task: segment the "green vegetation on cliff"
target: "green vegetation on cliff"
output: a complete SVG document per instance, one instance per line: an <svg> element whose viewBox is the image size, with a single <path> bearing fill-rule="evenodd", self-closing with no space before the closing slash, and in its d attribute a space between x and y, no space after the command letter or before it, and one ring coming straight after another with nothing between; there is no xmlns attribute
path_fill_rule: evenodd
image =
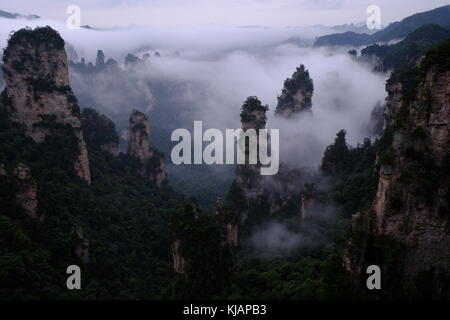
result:
<svg viewBox="0 0 450 320"><path fill-rule="evenodd" d="M428 50L445 40L450 39L450 30L438 25L429 24L419 28L410 34L403 40L393 45L384 45L374 44L360 51L362 56L375 56L381 59L382 63L383 71L385 71L413 64Z"/></svg>
<svg viewBox="0 0 450 320"><path fill-rule="evenodd" d="M73 161L77 154L77 142L71 130L64 131L64 127L51 127L56 132L39 145L25 135L21 127L9 121L6 109L7 101L3 93L0 108L0 162L7 175L0 175L0 266L2 271L0 275L0 299L118 299L154 299L162 296L171 277L170 246L168 225L170 216L180 199L168 189L158 190L147 181L133 174L133 162L124 154L114 157L101 150L95 139L88 140L88 146L92 183L90 187L76 175L73 169ZM19 162L30 167L32 179L37 183L38 216L42 217L42 221L28 217L17 202L15 196L19 187L11 172ZM65 287L66 269L71 263L82 267L82 291L70 291ZM85 237L89 240L89 262L85 266L76 255L75 250L80 241L76 228L81 228ZM89 125L91 129L102 129L106 121L95 123L91 121Z"/></svg>
<svg viewBox="0 0 450 320"><path fill-rule="evenodd" d="M367 210L370 206L375 194L378 181L378 169L375 164L376 154L381 149L382 139L378 140L373 143L368 139L354 148L347 145L345 137L346 133L344 129L337 133L336 139L333 144L327 147L322 162L321 168L324 174L330 177L332 182L332 186L328 194L328 196L333 203L344 211L347 217L361 210Z"/></svg>

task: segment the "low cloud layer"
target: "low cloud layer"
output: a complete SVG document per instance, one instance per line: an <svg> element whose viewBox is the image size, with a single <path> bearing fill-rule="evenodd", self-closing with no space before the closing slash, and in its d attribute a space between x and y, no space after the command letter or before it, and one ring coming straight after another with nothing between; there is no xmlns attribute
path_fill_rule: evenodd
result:
<svg viewBox="0 0 450 320"><path fill-rule="evenodd" d="M132 108L142 108L135 98L138 94L148 101L144 111L153 109L172 111L171 117L158 125L170 127L181 126L190 128L193 120L203 120L206 127L223 128L236 128L240 126L239 115L241 106L246 97L254 95L270 106L268 128L281 128L281 163L292 162L296 165L316 166L326 145L330 144L338 130L347 129L350 143L356 143L368 135L366 124L369 120L370 111L377 102L385 99L384 84L385 76L373 73L367 68L354 62L346 52L329 52L324 49L300 48L291 44L283 44L289 37L310 38L314 32L299 29L231 28L208 27L179 29L147 28L124 29L113 31L69 30L63 25L52 21L38 20L34 21L1 19L2 28L0 38L4 45L9 30L15 30L26 24L32 26L49 24L58 29L65 40L75 47L79 57L85 56L88 61L95 61L96 50L102 49L106 56L122 61L124 56L130 52L138 54L160 52L163 57L151 59L150 64L124 75L133 79L116 79L108 73L98 76L96 87L73 74L71 78L75 93L84 96L90 91L98 103L106 107L101 111L117 120L123 112L124 123L119 123L119 127L124 125ZM285 79L290 76L301 63L305 65L314 81L313 114L311 118L305 117L288 121L273 117L273 113ZM122 86L112 89L101 85L120 81L136 85L132 87ZM173 51L178 51L181 56L175 56ZM173 114L175 106L178 110ZM147 87L152 87L150 93Z"/></svg>
<svg viewBox="0 0 450 320"><path fill-rule="evenodd" d="M301 37L305 43L312 43L315 37L329 33L332 29L322 26L306 27L276 28L252 26L242 27L209 26L173 27L133 27L92 30L83 28L77 29L68 29L65 23L46 19L29 20L23 19L6 19L0 18L0 44L5 48L7 36L10 32L27 26L32 27L49 25L60 32L62 37L76 49L79 56L83 56L89 60L94 60L97 49L101 48L110 55L121 59L129 53L145 49L153 49L171 53L175 50L183 51L185 55L193 57L210 56L221 52L239 49L252 48L256 49L267 46L272 46L278 43L284 42L291 38Z"/></svg>
<svg viewBox="0 0 450 320"><path fill-rule="evenodd" d="M324 148L332 142L336 133L341 129L347 129L350 143L355 144L369 135L367 123L369 122L371 110L376 103L384 100L385 94L384 84L386 76L372 73L367 67L355 63L346 52L337 52L331 53L324 50L308 48L299 48L292 45L280 45L255 52L248 50L233 51L210 60L183 57L160 59L155 59L150 67L150 77L157 81L177 82L187 84L176 98L181 106L180 115L184 115L190 120L203 120L205 126L222 129L240 127L239 113L241 105L248 96L257 95L264 104L269 104L267 127L280 129L281 162L299 166L316 166L322 157ZM290 76L301 63L306 65L314 82L313 109L312 116L305 115L296 119L285 120L274 116L274 110L285 79ZM158 93L155 93L155 108L158 108ZM192 123L186 121L186 125L191 129Z"/></svg>
<svg viewBox="0 0 450 320"><path fill-rule="evenodd" d="M335 135L341 129L347 129L348 141L353 145L369 135L367 124L374 104L385 99L384 83L387 76L374 73L367 67L354 62L346 50L332 52L322 48L300 47L287 43L287 39L294 37L307 41L322 31L298 28L240 28L202 27L177 29L157 28L135 28L104 31L80 30L68 30L64 24L42 20L18 20L0 19L1 26L0 41L4 47L10 30L16 30L25 25L34 26L48 24L59 30L63 38L75 48L80 59L83 55L89 61L94 61L97 50L102 48L107 58L113 58L121 62L126 54L131 52L141 57L145 52L152 55L150 62L128 71L120 64L122 72L113 74L107 72L95 74L91 83L71 70L71 84L83 107L93 106L115 120L119 129L126 127L130 110L137 108L150 113L154 145L168 154L171 145L170 134L176 128L192 129L193 120L202 120L205 128L240 128L239 110L247 96L258 96L263 103L269 105L267 128L280 128L280 162L291 167L318 167L326 146L332 143ZM309 71L314 83L312 115L290 120L275 118L274 111L285 79L290 76L300 64L304 64ZM162 57L153 57L157 50ZM232 174L228 167L227 174Z"/></svg>
<svg viewBox="0 0 450 320"><path fill-rule="evenodd" d="M336 222L336 209L326 206L316 206L310 213L312 220L307 220L300 228L298 227L299 222L287 221L270 221L255 227L252 233L248 244L253 250L254 254L261 258L273 258L279 256L293 256L314 251L330 243L336 235L333 231L332 225Z"/></svg>

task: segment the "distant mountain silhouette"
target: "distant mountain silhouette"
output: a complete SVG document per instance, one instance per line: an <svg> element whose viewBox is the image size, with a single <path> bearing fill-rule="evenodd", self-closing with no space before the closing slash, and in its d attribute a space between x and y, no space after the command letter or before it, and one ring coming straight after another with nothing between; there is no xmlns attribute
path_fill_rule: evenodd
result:
<svg viewBox="0 0 450 320"><path fill-rule="evenodd" d="M39 19L40 17L40 16L33 14L28 15L24 15L16 13L11 13L6 11L0 10L0 18L16 19L20 19L20 18L24 19L28 19L32 20L33 19Z"/></svg>
<svg viewBox="0 0 450 320"><path fill-rule="evenodd" d="M430 49L445 40L450 39L450 29L444 28L438 25L432 24L422 26L411 33L403 40L393 45L380 45L376 44L370 45L361 51L360 60L373 60L377 56L375 69L384 72L409 64L413 64Z"/></svg>
<svg viewBox="0 0 450 320"><path fill-rule="evenodd" d="M357 46L366 45L378 42L386 42L397 39L403 38L418 28L426 24L434 24L446 27L450 25L450 5L448 5L424 12L415 14L405 18L399 22L394 22L384 29L377 32L371 35L367 34L361 34L349 31L344 33L332 34L320 37L315 41L314 46L325 46L342 45Z"/></svg>

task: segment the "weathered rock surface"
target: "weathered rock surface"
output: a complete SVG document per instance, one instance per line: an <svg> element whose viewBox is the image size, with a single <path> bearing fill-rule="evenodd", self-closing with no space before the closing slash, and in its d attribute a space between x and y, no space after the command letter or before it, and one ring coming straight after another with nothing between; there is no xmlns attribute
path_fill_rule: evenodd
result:
<svg viewBox="0 0 450 320"><path fill-rule="evenodd" d="M436 59L419 69L420 81L415 85L410 83L412 77L405 77L403 73L394 72L387 84L388 95L385 116L385 135L390 134L393 141L388 149L378 157L381 165L378 190L370 213L355 215L352 227L353 231L364 230L371 237L382 237L398 242L403 249L395 259L399 272L404 279L403 289L415 295L426 293L433 297L446 297L450 296L450 175L450 67L441 59ZM365 266L374 262L369 259L371 250L364 240L350 239L351 254L346 257L346 268L356 276L360 275Z"/></svg>
<svg viewBox="0 0 450 320"><path fill-rule="evenodd" d="M236 182L243 192L246 198L255 198L258 196L262 195L263 189L262 180L260 174L260 169L261 165L259 161L255 164L249 164L249 153L250 147L252 147L256 150L259 150L259 130L265 129L266 121L267 120L266 113L269 107L261 104L261 103L257 97L248 97L242 107L240 116L241 120L242 128L245 134L249 130L255 130L257 137L256 146L252 146L249 144L251 143L250 139L245 139L245 141L241 141L241 145L245 147L245 164L237 165Z"/></svg>
<svg viewBox="0 0 450 320"><path fill-rule="evenodd" d="M151 130L148 117L140 111L134 110L131 115L129 121L129 136L128 155L137 159L140 163L140 167L138 170L138 174L154 182L157 187L162 187L167 181L167 175L165 171L164 155L151 147Z"/></svg>
<svg viewBox="0 0 450 320"><path fill-rule="evenodd" d="M81 127L79 108L69 84L67 58L64 49L64 42L57 32L49 27L32 29L23 29L13 34L9 40L3 56L4 66L4 75L6 86L6 94L11 103L10 110L11 121L23 124L27 135L38 143L43 142L48 135L53 134L48 125L44 125L45 121L70 126L78 141L79 155L74 164L76 174L90 184L90 174L88 157Z"/></svg>
<svg viewBox="0 0 450 320"><path fill-rule="evenodd" d="M310 78L308 70L305 69L304 65L300 65L293 74L291 78L286 79L281 94L278 98L278 103L275 112L276 115L286 118L289 118L296 114L307 111L310 112L312 107L313 83L312 79Z"/></svg>
<svg viewBox="0 0 450 320"><path fill-rule="evenodd" d="M147 116L143 113L139 111L134 110L131 115L129 121L129 134L128 155L132 156L136 158L143 164L145 164L150 159L151 155L150 144L151 130L149 121ZM142 168L141 174L145 176L146 172L145 165Z"/></svg>
<svg viewBox="0 0 450 320"><path fill-rule="evenodd" d="M246 163L237 165L236 170L236 177L231 187L230 192L233 204L238 213L240 225L245 225L249 215L256 216L255 220L259 220L261 215L272 215L296 206L301 215L302 207L298 197L303 191L305 182L310 178L302 169L294 169L281 165L277 174L272 176L262 176L260 171L261 167L261 163L258 159L256 164L249 164L249 140L246 138ZM244 103L241 110L241 120L242 128L245 133L252 129L258 136L259 131L265 129L268 106L263 106L257 97L249 97ZM256 150L258 150L260 142L258 137L256 141ZM252 216L249 220L254 220ZM297 213L294 209L293 214Z"/></svg>

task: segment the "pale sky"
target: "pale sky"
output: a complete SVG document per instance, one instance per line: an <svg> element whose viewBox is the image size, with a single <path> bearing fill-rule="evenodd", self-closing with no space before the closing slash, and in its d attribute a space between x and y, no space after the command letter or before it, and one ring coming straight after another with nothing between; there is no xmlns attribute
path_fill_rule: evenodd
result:
<svg viewBox="0 0 450 320"><path fill-rule="evenodd" d="M37 14L45 18L65 21L69 15L65 12L69 5L78 5L81 9L81 23L90 25L94 27L111 27L118 26L122 27L139 25L144 26L167 26L220 25L239 26L254 25L278 27L293 26L302 26L318 24L331 25L366 21L367 17L366 8L370 5L378 5L381 9L381 17L383 25L399 20L411 14L450 4L450 0L317 0L67 0L4 0L0 6L1 10L26 14Z"/></svg>

